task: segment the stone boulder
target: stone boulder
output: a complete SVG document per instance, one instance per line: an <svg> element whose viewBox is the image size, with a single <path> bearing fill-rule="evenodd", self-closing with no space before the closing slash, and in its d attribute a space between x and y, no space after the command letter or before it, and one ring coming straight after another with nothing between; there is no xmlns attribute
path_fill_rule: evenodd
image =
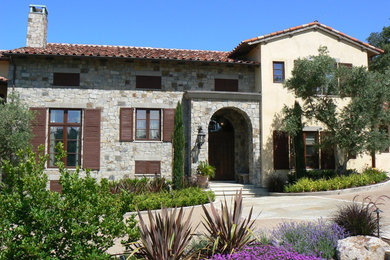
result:
<svg viewBox="0 0 390 260"><path fill-rule="evenodd" d="M382 240L376 237L366 236L352 236L338 241L337 250L337 255L338 259L343 260L380 260L384 259L385 251L390 250L390 245Z"/></svg>

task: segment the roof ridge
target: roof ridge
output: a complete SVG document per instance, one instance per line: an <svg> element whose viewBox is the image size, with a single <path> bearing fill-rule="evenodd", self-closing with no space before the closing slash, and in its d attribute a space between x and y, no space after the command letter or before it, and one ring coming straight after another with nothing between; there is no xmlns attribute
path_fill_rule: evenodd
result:
<svg viewBox="0 0 390 260"><path fill-rule="evenodd" d="M223 51L209 50L189 49L170 48L152 47L134 46L118 45L114 45L94 44L84 44L66 43L48 43L48 45L55 45L74 46L79 46L98 47L109 47L128 48L147 49L166 50L188 51L196 51L209 52L224 53L228 53L231 51Z"/></svg>

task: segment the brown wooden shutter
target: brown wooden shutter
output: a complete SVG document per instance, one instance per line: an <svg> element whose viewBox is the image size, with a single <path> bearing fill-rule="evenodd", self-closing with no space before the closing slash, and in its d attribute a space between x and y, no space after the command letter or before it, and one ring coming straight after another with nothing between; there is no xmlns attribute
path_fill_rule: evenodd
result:
<svg viewBox="0 0 390 260"><path fill-rule="evenodd" d="M100 135L101 113L101 109L84 109L84 131L83 136L84 134L83 149L83 167L89 169L96 170L100 168Z"/></svg>
<svg viewBox="0 0 390 260"><path fill-rule="evenodd" d="M134 109L132 108L120 108L120 141L133 141L133 113Z"/></svg>
<svg viewBox="0 0 390 260"><path fill-rule="evenodd" d="M321 150L321 169L335 169L335 160L334 147L322 147ZM326 136L330 134L329 132L321 132L320 135L321 140L322 144L323 142L326 137Z"/></svg>
<svg viewBox="0 0 390 260"><path fill-rule="evenodd" d="M62 185L61 185L59 180L51 180L50 183L50 191L54 191L57 192L62 193Z"/></svg>
<svg viewBox="0 0 390 260"><path fill-rule="evenodd" d="M170 142L172 141L172 137L174 130L174 123L175 109L164 109L163 112L163 141L166 142Z"/></svg>
<svg viewBox="0 0 390 260"><path fill-rule="evenodd" d="M147 89L161 89L161 76L136 76L136 88Z"/></svg>
<svg viewBox="0 0 390 260"><path fill-rule="evenodd" d="M289 140L288 136L286 132L278 131L274 131L273 134L273 140L274 160L274 168L275 170L282 169L289 169Z"/></svg>
<svg viewBox="0 0 390 260"><path fill-rule="evenodd" d="M56 86L79 86L80 84L80 73L53 73L53 85Z"/></svg>
<svg viewBox="0 0 390 260"><path fill-rule="evenodd" d="M38 146L43 144L44 146L46 139L46 119L47 109L45 108L30 108L30 110L34 112L35 116L34 120L31 123L33 136L31 140L31 144L33 145L34 152L37 152Z"/></svg>
<svg viewBox="0 0 390 260"><path fill-rule="evenodd" d="M161 168L161 162L159 161L135 161L135 174L160 174Z"/></svg>
<svg viewBox="0 0 390 260"><path fill-rule="evenodd" d="M237 92L238 90L238 80L236 79L215 79L215 90L218 91L226 91Z"/></svg>

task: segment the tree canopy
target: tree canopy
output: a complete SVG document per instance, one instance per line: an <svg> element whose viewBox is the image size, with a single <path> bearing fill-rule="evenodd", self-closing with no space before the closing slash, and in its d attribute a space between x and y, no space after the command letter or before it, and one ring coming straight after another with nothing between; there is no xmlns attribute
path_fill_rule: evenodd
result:
<svg viewBox="0 0 390 260"><path fill-rule="evenodd" d="M323 130L331 133L327 137L326 144L336 147L335 156L337 167L340 172L345 171L348 160L353 155L366 152L372 155L384 149L390 145L388 130L384 126L390 125L390 117L388 109L390 94L389 73L384 74L369 71L364 67L354 67L350 68L337 64L336 60L329 56L326 47L320 47L319 55L297 60L292 73L292 77L285 82L285 87L294 92L296 97L302 100L303 115L309 120L315 120L323 126Z"/></svg>
<svg viewBox="0 0 390 260"><path fill-rule="evenodd" d="M390 69L390 26L384 26L381 32L375 32L371 33L367 40L370 44L376 47L383 49L386 52L382 54L374 57L370 60L369 64L370 70L384 73L385 71Z"/></svg>

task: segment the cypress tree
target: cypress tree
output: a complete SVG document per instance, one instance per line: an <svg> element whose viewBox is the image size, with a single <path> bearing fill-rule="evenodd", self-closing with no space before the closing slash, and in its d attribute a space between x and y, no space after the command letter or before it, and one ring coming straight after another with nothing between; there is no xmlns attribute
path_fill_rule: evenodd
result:
<svg viewBox="0 0 390 260"><path fill-rule="evenodd" d="M174 122L173 150L173 185L174 189L179 189L183 188L184 168L184 148L185 144L184 129L183 115L181 103L178 101L175 113Z"/></svg>

